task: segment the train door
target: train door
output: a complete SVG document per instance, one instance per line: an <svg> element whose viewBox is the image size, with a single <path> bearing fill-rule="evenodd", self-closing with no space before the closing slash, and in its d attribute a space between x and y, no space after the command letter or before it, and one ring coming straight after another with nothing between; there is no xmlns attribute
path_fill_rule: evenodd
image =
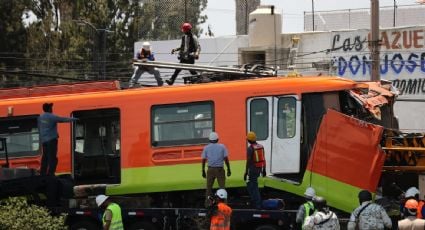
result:
<svg viewBox="0 0 425 230"><path fill-rule="evenodd" d="M73 167L72 167L74 179L77 184L100 184L98 183L115 184L120 183L120 135L120 111L116 108L101 109L78 111L73 111L73 116L79 119L74 125L73 132Z"/></svg>
<svg viewBox="0 0 425 230"><path fill-rule="evenodd" d="M283 174L292 174L300 172L300 125L301 103L297 100L297 96L281 96L250 98L247 103L248 122L247 126L249 130L256 132L258 142L265 147L267 162L267 168L268 174L278 175Z"/></svg>

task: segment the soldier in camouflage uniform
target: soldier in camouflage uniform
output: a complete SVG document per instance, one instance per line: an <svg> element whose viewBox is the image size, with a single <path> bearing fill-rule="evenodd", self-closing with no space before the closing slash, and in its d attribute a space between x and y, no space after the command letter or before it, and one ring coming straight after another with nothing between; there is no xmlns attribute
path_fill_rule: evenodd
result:
<svg viewBox="0 0 425 230"><path fill-rule="evenodd" d="M352 212L347 228L348 230L352 230L356 229L357 224L359 230L383 230L385 226L385 228L391 229L392 223L384 208L381 206L372 202L372 195L368 190L363 190L359 192L358 198L359 196L359 201L361 205Z"/></svg>
<svg viewBox="0 0 425 230"><path fill-rule="evenodd" d="M307 217L304 224L303 229L310 230L339 230L340 228L339 221L336 215L336 214L329 210L326 201L323 197L317 196L313 198L314 207L315 206L317 211L312 215Z"/></svg>

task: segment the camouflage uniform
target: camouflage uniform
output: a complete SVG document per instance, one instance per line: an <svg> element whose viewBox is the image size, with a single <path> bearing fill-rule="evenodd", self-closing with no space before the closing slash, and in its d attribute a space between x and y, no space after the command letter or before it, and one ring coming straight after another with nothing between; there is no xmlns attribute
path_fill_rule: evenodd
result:
<svg viewBox="0 0 425 230"><path fill-rule="evenodd" d="M357 208L352 212L347 228L349 230L354 230L358 223L358 229L363 230L383 230L385 226L387 228L391 228L392 224L391 220L387 214L383 207L370 201L365 201ZM358 214L362 208L367 205L369 205L360 213L360 217Z"/></svg>
<svg viewBox="0 0 425 230"><path fill-rule="evenodd" d="M303 228L303 229L310 230L339 230L340 228L339 222L337 216L331 211L327 211L329 212L325 213L322 211L318 211L312 215L307 217L304 223Z"/></svg>

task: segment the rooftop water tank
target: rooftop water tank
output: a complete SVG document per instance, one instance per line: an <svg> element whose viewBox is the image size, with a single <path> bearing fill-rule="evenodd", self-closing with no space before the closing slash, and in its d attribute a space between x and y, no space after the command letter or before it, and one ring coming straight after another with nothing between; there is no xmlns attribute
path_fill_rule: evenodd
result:
<svg viewBox="0 0 425 230"><path fill-rule="evenodd" d="M249 37L249 47L262 46L271 46L280 45L280 38L282 30L282 19L281 14L276 12L274 6L267 5L260 6L249 15L249 29L248 33Z"/></svg>

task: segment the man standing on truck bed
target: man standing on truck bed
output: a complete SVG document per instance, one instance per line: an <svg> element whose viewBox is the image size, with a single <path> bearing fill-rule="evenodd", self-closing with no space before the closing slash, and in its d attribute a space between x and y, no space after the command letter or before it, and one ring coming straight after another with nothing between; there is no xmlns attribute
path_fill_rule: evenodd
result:
<svg viewBox="0 0 425 230"><path fill-rule="evenodd" d="M42 107L44 112L38 118L38 126L43 152L41 163L40 172L41 175L55 175L55 173L58 161L57 156L57 150L58 138L57 123L77 121L77 118L65 117L60 117L53 114L53 103L44 103Z"/></svg>
<svg viewBox="0 0 425 230"><path fill-rule="evenodd" d="M256 134L252 131L248 133L246 138L249 144L247 151L247 157L245 171L244 176L244 180L247 184L247 189L251 199L251 206L257 209L261 209L261 201L262 203L261 197L258 186L258 178L261 173L264 178L266 175L266 171L265 169L266 165L265 158L264 147L256 142Z"/></svg>
<svg viewBox="0 0 425 230"><path fill-rule="evenodd" d="M202 154L202 177L207 179L206 184L206 193L205 206L208 207L209 205L209 201L208 197L212 195L212 189L215 179L217 179L219 186L219 188L224 189L225 187L225 171L223 167L223 163L225 162L227 167L227 176L230 177L231 173L230 166L228 158L228 153L227 149L224 144L219 144L218 141L219 138L217 132L210 132L209 139L210 143L204 147ZM208 169L205 173L205 165L208 160Z"/></svg>
<svg viewBox="0 0 425 230"><path fill-rule="evenodd" d="M101 208L105 209L105 211L102 217L102 222L103 230L124 230L121 213L121 209L119 205L110 201L108 196L102 195L98 195L96 198L96 204Z"/></svg>
<svg viewBox="0 0 425 230"><path fill-rule="evenodd" d="M206 216L210 217L210 230L230 230L230 222L231 218L232 210L226 203L227 197L227 191L224 189L218 189L215 194L212 205L208 208L208 215Z"/></svg>
<svg viewBox="0 0 425 230"><path fill-rule="evenodd" d="M296 222L300 228L301 229L304 224L304 223L306 220L306 218L313 214L315 212L315 208L313 202L313 198L316 196L314 188L310 187L308 187L305 192L304 194L306 202L299 207L296 217Z"/></svg>

